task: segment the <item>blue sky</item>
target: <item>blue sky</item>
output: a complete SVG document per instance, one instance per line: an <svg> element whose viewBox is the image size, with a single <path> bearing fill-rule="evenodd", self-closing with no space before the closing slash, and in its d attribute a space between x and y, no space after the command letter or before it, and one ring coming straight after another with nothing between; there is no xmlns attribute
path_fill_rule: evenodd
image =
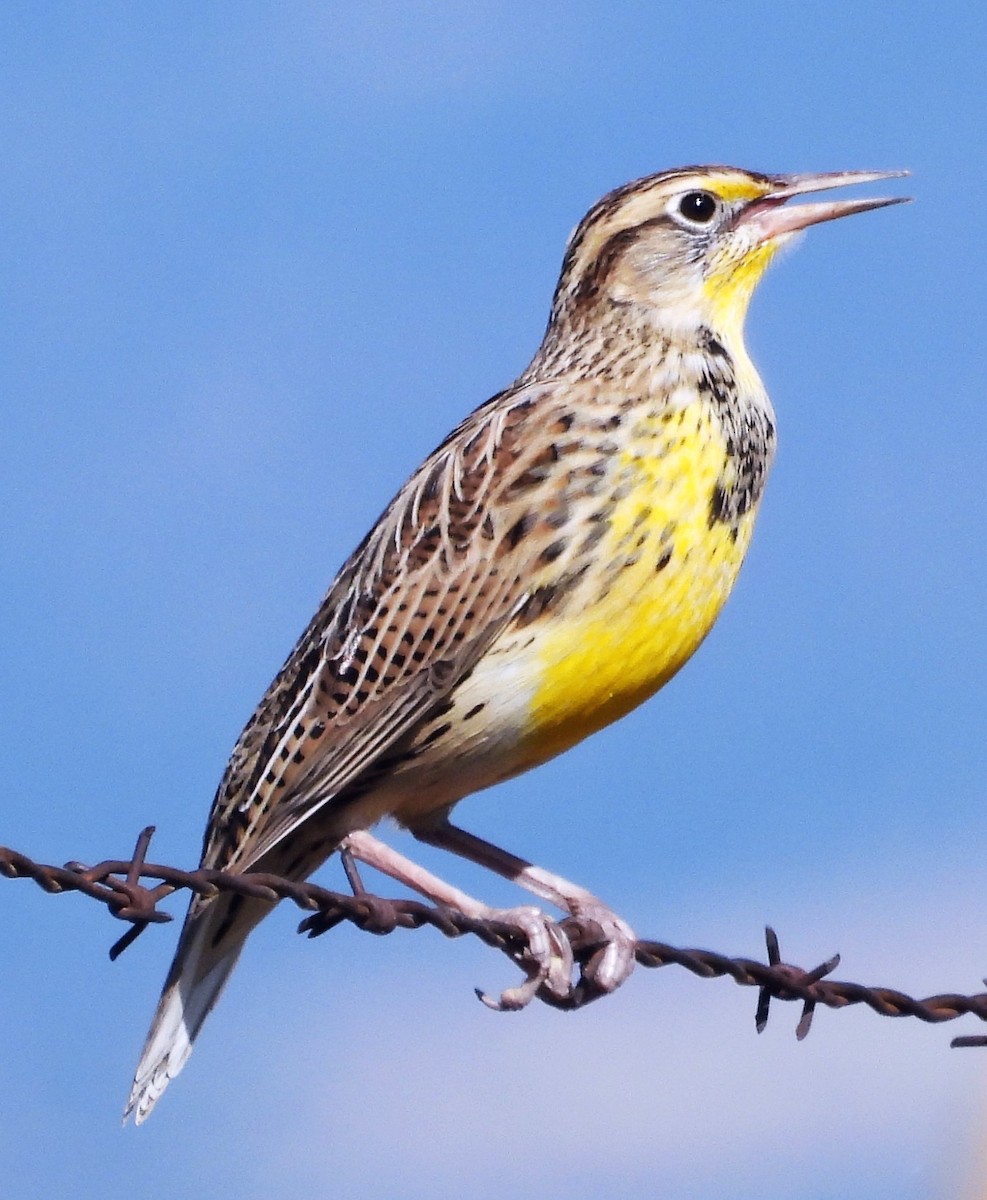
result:
<svg viewBox="0 0 987 1200"><path fill-rule="evenodd" d="M344 558L409 471L465 412L512 380L538 345L567 232L603 191L645 172L711 160L771 171L911 168L915 204L816 229L772 271L751 308L748 342L779 412L780 450L746 568L721 622L690 666L652 703L550 766L462 805L462 824L597 890L645 935L758 956L765 921L805 966L841 950L840 976L914 991L976 991L987 968L984 880L984 319L984 18L979 6L839 4L272 4L6 4L0 14L0 191L3 616L0 701L8 749L1 841L52 862L126 854L144 823L158 824L154 858L192 865L213 790L237 733ZM143 1129L120 1131L118 1117L177 929L153 929L113 966L104 951L120 931L93 905L3 881L0 1163L10 1196L117 1196L140 1186L250 1200L297 1192L354 1197L502 1196L806 1200L984 1196L987 1059L946 1047L976 1022L934 1028L860 1012L820 1013L808 1042L795 1045L793 1007L755 1038L752 994L670 970L636 975L616 997L579 1014L491 1015L471 995L510 983L510 966L485 950L423 932L379 941L346 929L309 945L286 907L259 930L184 1074ZM501 904L516 894L464 865L421 854L453 880Z"/></svg>

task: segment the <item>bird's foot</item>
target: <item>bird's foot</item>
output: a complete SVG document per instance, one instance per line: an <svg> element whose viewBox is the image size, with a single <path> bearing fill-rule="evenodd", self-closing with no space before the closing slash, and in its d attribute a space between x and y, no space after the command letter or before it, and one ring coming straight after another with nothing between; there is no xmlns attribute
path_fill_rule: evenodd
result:
<svg viewBox="0 0 987 1200"><path fill-rule="evenodd" d="M525 1007L536 997L553 1007L572 1010L615 991L632 973L636 962L637 937L628 923L599 901L581 899L572 905L569 917L557 924L537 908L529 907L491 911L488 919L505 922L516 928L526 941L526 947L512 956L528 977L524 983L503 992L498 999L477 990L477 995L489 1007L498 1011L516 1011ZM572 980L576 963L579 967L578 981Z"/></svg>
<svg viewBox="0 0 987 1200"><path fill-rule="evenodd" d="M361 861L416 890L434 902L482 923L501 923L517 936L499 944L527 975L524 982L494 998L478 990L477 994L487 1006L500 1011L517 1011L537 998L555 1008L573 1009L616 990L634 969L637 938L628 924L591 893L557 876L510 855L448 824L417 834L422 840L453 850L508 877L546 901L562 908L569 915L557 922L532 905L496 910L448 884L362 830L352 832L342 843L343 857L355 891L364 890L351 860ZM579 964L579 978L574 982L574 967Z"/></svg>
<svg viewBox="0 0 987 1200"><path fill-rule="evenodd" d="M572 902L570 909L571 920L561 923L569 936L575 958L580 966L580 977L567 1000L567 1007L577 1007L614 991L632 974L636 960L637 936L627 922L595 898L587 900L581 899Z"/></svg>
<svg viewBox="0 0 987 1200"><path fill-rule="evenodd" d="M504 923L513 927L525 940L526 945L511 956L525 972L527 977L524 983L506 990L497 999L477 988L477 995L484 1004L497 1011L517 1011L525 1007L538 995L551 1003L565 1008L573 995L573 952L568 938L561 926L536 907L522 906L506 910L492 909L485 914L485 920Z"/></svg>

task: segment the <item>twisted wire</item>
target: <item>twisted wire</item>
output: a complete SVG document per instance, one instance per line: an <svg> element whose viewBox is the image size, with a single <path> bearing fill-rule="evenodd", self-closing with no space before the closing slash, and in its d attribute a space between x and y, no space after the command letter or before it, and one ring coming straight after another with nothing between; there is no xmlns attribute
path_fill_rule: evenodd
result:
<svg viewBox="0 0 987 1200"><path fill-rule="evenodd" d="M105 905L111 914L132 926L109 950L113 960L151 924L168 922L174 918L158 906L175 891L187 890L204 897L224 891L275 902L286 898L308 913L298 928L309 937L320 936L345 920L376 935L429 926L449 937L472 935L520 962L528 946L521 930L506 920L474 918L452 909L417 900L384 898L364 891L355 873L350 876L355 894L339 893L318 885L258 872L237 874L207 869L189 871L145 861L154 827L143 830L129 859L109 859L89 867L74 861L61 867L40 863L17 851L0 846L0 876L31 879L47 893L79 892ZM759 989L755 1025L759 1033L766 1026L771 999L802 1002L803 1010L795 1032L800 1040L808 1034L817 1005L837 1010L861 1004L882 1016L909 1017L936 1024L970 1014L987 1023L987 992L968 995L945 993L919 999L893 988L870 986L827 978L840 962L838 955L809 970L782 961L776 933L767 929L767 962L642 939L636 943L636 961L647 969L677 964L701 978L731 977L737 984ZM572 945L575 963L584 968L600 947L602 931L592 922L568 917L557 923ZM598 996L577 985L571 997L563 1000L542 989L537 997L557 1008L576 1008ZM987 1046L987 1034L953 1038L953 1046Z"/></svg>

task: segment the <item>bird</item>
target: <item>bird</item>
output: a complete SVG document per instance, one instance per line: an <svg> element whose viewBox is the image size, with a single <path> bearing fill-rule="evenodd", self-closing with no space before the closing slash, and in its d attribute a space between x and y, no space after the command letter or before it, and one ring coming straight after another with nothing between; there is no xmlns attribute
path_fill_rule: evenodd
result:
<svg viewBox="0 0 987 1200"><path fill-rule="evenodd" d="M606 941L587 982L601 995L621 985L634 966L634 932L591 892L453 826L449 813L462 798L544 763L635 708L669 681L702 644L733 587L750 541L777 442L774 410L744 343L744 322L752 292L777 251L809 226L904 201L906 197L845 199L788 205L795 196L902 176L901 170L772 175L715 164L665 170L618 187L594 204L569 237L543 340L517 381L472 411L416 469L336 576L315 615L239 736L211 806L200 866L231 872L263 871L303 880L339 849L407 882L427 895L476 911L491 911L387 848L370 830L388 817L420 839L487 866L571 915L598 921ZM140 1124L182 1068L252 929L275 907L269 901L224 894L192 899L124 1111ZM572 959L558 926L532 905L510 910L530 938L533 963L525 984L504 993L496 1007L522 1007L539 987L564 997Z"/></svg>

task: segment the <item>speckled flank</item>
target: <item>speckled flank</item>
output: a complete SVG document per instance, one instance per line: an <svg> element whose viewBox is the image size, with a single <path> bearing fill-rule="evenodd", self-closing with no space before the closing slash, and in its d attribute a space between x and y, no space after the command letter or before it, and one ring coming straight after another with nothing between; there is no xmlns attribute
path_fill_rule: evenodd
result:
<svg viewBox="0 0 987 1200"><path fill-rule="evenodd" d="M503 539L526 584L526 598L471 672L451 692L446 703L382 760L361 814L375 817L387 811L412 824L435 807L441 797L454 802L463 783L448 769L450 757L470 764L471 789L486 786L554 755L623 714L661 687L689 658L709 630L730 591L746 550L774 447L774 425L766 398L757 390L738 397L731 356L709 331L701 332L702 348L665 342L662 376L677 382L656 392L598 394L593 406L574 406L556 416L554 392L526 410L522 426L542 430L538 455L523 462L499 496L514 507ZM575 383L561 395L571 398L581 387Z"/></svg>

